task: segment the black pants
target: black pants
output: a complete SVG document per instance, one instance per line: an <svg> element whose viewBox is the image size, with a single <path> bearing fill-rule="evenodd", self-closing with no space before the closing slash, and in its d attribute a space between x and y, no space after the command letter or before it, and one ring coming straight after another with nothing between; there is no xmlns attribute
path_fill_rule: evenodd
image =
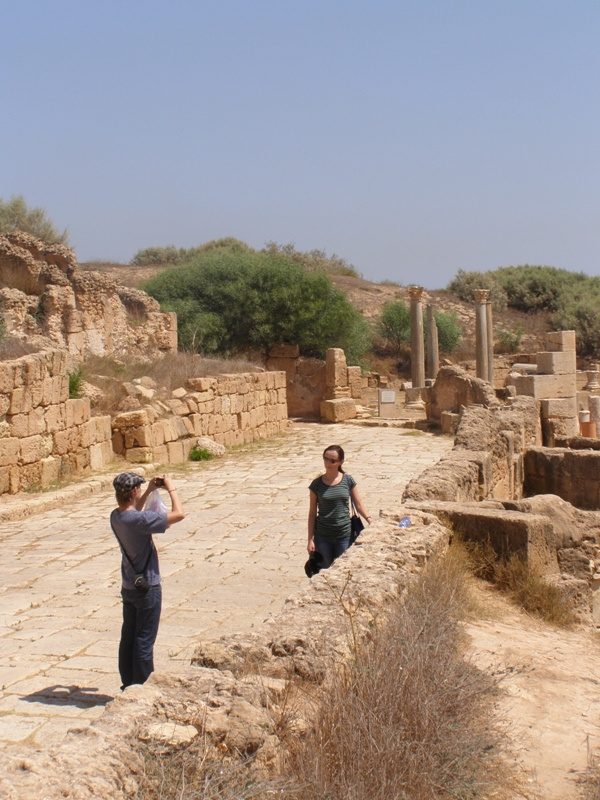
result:
<svg viewBox="0 0 600 800"><path fill-rule="evenodd" d="M123 688L135 684L143 684L154 670L153 650L158 631L162 604L162 586L151 586L146 595L134 590L123 588L121 592L123 604L123 620L119 650L119 670Z"/></svg>

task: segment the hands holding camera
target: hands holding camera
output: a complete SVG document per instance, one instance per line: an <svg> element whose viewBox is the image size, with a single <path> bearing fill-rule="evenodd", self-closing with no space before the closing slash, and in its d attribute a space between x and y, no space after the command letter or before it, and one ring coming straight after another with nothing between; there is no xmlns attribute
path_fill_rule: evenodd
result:
<svg viewBox="0 0 600 800"><path fill-rule="evenodd" d="M170 494L176 490L169 476L164 475L162 476L156 476L150 480L150 484L152 485L151 488L165 488Z"/></svg>

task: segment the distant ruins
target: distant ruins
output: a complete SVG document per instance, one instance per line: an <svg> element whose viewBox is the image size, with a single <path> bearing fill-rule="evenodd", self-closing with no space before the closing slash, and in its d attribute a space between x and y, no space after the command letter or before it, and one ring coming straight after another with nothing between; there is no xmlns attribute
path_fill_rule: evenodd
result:
<svg viewBox="0 0 600 800"><path fill-rule="evenodd" d="M88 355L115 355L134 351L155 355L177 351L177 321L174 313L160 311L159 303L140 290L123 287L99 273L80 271L73 250L63 245L46 245L34 237L21 232L0 234L0 312L6 322L8 333L68 351L71 363L78 363Z"/></svg>

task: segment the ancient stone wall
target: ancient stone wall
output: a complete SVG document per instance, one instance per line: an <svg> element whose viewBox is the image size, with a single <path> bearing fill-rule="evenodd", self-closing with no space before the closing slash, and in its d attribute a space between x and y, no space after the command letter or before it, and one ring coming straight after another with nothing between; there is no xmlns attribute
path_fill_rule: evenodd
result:
<svg viewBox="0 0 600 800"><path fill-rule="evenodd" d="M176 463L186 460L190 451L196 444L199 437L208 437L215 442L228 446L247 443L258 439L270 437L288 427L288 412L286 398L286 372L264 372L226 375L189 379L185 387L175 390L173 397L163 403L171 413L168 417L159 418L157 412L151 408L122 413L112 419L112 440L114 451L130 462L141 463Z"/></svg>
<svg viewBox="0 0 600 800"><path fill-rule="evenodd" d="M524 494L529 495L554 494L581 509L600 509L600 451L593 449L580 449L533 447L526 452L524 463Z"/></svg>
<svg viewBox="0 0 600 800"><path fill-rule="evenodd" d="M363 396L370 386L370 379L362 374L362 369L358 366L347 367L344 350L337 348L330 348L326 354L326 361L299 357L299 346L287 345L279 345L271 349L266 365L268 370L284 370L286 374L288 405L288 412L291 417L322 419L328 422L337 422L356 417L357 413L356 405L363 402Z"/></svg>
<svg viewBox="0 0 600 800"><path fill-rule="evenodd" d="M526 450L541 443L541 427L537 404L533 398L517 397L508 405L497 405L490 408L471 406L463 409L458 427L454 448L448 456L407 484L403 497L403 501L434 499L449 501L479 501L489 498L515 499L522 496L524 471L523 463Z"/></svg>
<svg viewBox="0 0 600 800"><path fill-rule="evenodd" d="M69 379L67 373L68 354L64 351L47 350L0 363L0 494L13 493L32 488L42 489L73 474L88 470L101 470L113 459L110 416L91 418L89 398L69 399Z"/></svg>
<svg viewBox="0 0 600 800"><path fill-rule="evenodd" d="M158 302L140 290L120 286L100 273L79 271L73 251L62 245L48 245L25 233L0 234L0 309L11 335L28 338L37 337L66 350L74 361L79 362L87 355L121 354L134 351L154 355L177 350L177 325L175 313L161 312Z"/></svg>

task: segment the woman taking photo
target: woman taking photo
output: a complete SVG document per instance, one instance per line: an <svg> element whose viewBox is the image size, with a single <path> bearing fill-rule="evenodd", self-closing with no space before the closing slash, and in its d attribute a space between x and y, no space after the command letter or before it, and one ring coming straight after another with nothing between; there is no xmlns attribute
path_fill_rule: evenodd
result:
<svg viewBox="0 0 600 800"><path fill-rule="evenodd" d="M323 454L325 473L313 480L309 487L310 502L308 520L308 549L309 556L316 551L322 556L321 568L327 568L344 552L349 548L351 541L351 528L349 502L351 497L358 512L370 524L372 520L365 508L358 492L354 479L343 471L344 451L339 445L327 447Z"/></svg>

